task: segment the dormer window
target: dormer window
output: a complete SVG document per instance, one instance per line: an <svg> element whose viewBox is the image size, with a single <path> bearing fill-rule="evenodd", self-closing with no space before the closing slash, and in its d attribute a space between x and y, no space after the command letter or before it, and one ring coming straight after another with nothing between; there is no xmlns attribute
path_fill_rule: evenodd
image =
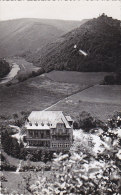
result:
<svg viewBox="0 0 121 195"><path fill-rule="evenodd" d="M33 123L29 122L29 125L32 126L32 124Z"/></svg>
<svg viewBox="0 0 121 195"><path fill-rule="evenodd" d="M44 123L42 121L41 125L44 126Z"/></svg>
<svg viewBox="0 0 121 195"><path fill-rule="evenodd" d="M35 122L35 125L38 126L38 124L39 123Z"/></svg>
<svg viewBox="0 0 121 195"><path fill-rule="evenodd" d="M50 123L48 121L47 125L50 126Z"/></svg>

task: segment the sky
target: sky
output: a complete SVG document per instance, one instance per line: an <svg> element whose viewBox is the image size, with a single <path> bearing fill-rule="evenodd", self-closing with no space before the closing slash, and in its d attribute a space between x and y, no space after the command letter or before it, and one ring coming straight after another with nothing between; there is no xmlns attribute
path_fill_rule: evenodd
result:
<svg viewBox="0 0 121 195"><path fill-rule="evenodd" d="M92 18L97 17L103 13L116 19L117 19L121 20L121 1L119 0L114 0L116 1L110 0L97 0L99 1L93 0L94 1L88 0L90 1L83 0L77 1L79 0L71 1L72 0L64 1L65 0L57 1L52 1L30 0L25 0L17 1L19 0L8 1L10 0L6 1L1 0L0 3L0 20L6 20L20 18L45 18L54 19L75 20L79 20Z"/></svg>

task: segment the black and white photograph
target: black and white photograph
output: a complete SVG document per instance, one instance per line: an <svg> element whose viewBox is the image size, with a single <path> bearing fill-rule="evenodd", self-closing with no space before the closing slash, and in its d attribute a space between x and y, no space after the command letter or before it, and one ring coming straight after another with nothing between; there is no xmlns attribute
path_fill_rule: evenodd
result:
<svg viewBox="0 0 121 195"><path fill-rule="evenodd" d="M121 1L119 0L11 0L0 0L0 141L1 150L0 155L1 168L0 177L0 195L121 195Z"/></svg>

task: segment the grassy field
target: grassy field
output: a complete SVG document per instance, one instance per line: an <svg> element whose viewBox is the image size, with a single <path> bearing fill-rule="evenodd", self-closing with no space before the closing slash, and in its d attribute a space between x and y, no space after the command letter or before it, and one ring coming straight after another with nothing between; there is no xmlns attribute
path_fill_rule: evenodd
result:
<svg viewBox="0 0 121 195"><path fill-rule="evenodd" d="M46 73L46 76L50 79L57 82L73 83L77 83L83 86L84 85L89 85L96 84L103 80L104 76L108 74L105 72L84 72L68 71L51 71L53 72Z"/></svg>
<svg viewBox="0 0 121 195"><path fill-rule="evenodd" d="M70 114L72 117L76 117L77 113L81 113L82 111L86 111L91 113L94 116L104 121L108 119L109 117L113 115L115 111L121 111L121 86L105 86L98 85L93 87L92 87L76 94L69 97L65 100L60 102L51 108L53 110L63 110L66 114Z"/></svg>
<svg viewBox="0 0 121 195"><path fill-rule="evenodd" d="M0 98L1 114L10 114L22 111L42 110L48 107L54 103L65 97L70 94L72 94L80 90L80 86L77 84L73 84L69 83L65 84L66 83L60 83L52 81L44 76L37 76L39 77L32 78L20 83L17 83L9 87L1 85L0 88Z"/></svg>
<svg viewBox="0 0 121 195"><path fill-rule="evenodd" d="M0 98L1 114L12 114L18 112L23 111L42 110L48 107L62 99L70 95L78 92L83 89L100 81L101 81L106 73L83 73L63 71L53 71L53 72L32 78L20 83L16 82L16 77L13 82L15 84L10 86L0 85ZM10 63L15 63L19 65L20 66L20 70L17 74L23 74L21 73L27 74L31 71L36 69L36 67L32 65L34 64L28 62L24 59L19 57L14 57L16 58L9 58L6 60ZM53 75L54 80L49 76ZM60 79L62 80L57 80Z"/></svg>
<svg viewBox="0 0 121 195"><path fill-rule="evenodd" d="M51 107L51 110L60 110L64 111L73 116L75 116L75 114L84 110L89 112L103 119L114 112L120 110L120 106L121 104L120 99L121 95L120 86L100 86L96 84L101 82L107 73L87 73L63 71L53 71L33 78L29 78L29 79L23 82L17 83L8 87L4 85L0 85L0 98L1 114L11 114L22 111L42 110L47 108L52 105L60 101L57 105ZM14 58L9 60L10 64L11 63L15 62L20 65L20 72L25 72L30 71L37 68L30 63L26 62L23 58ZM68 100L63 99L68 97ZM95 85L93 88L91 86ZM67 96L73 95L70 97ZM92 88L88 88L89 86Z"/></svg>

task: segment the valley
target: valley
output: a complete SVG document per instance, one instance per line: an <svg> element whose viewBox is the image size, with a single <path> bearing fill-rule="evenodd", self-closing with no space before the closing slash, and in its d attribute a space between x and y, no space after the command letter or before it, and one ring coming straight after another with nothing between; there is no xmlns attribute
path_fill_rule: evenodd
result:
<svg viewBox="0 0 121 195"><path fill-rule="evenodd" d="M42 110L46 109L55 110L61 110L75 118L76 117L76 113L84 111L90 112L93 116L97 116L100 120L105 120L116 111L120 111L120 107L121 101L120 102L121 93L120 86L105 86L99 85L107 74L106 72L97 72L99 73L91 72L87 72L65 71L52 71L48 73L45 73L39 76L29 78L23 82L19 82L18 77L21 75L27 75L34 71L38 70L38 67L34 66L32 63L28 62L23 58L19 57L12 58L7 58L7 61L11 64L16 63L20 68L17 75L11 81L10 87L5 84L0 85L0 92L1 90L0 96L1 114L5 115L6 114L11 115L11 114L23 111Z"/></svg>
<svg viewBox="0 0 121 195"><path fill-rule="evenodd" d="M8 194L7 192L14 194L45 194L54 195L56 190L58 195L63 194L112 194L115 190L116 194L120 191L121 187L120 171L121 165L120 161L121 157L121 95L121 85L106 85L104 81L107 75L110 82L110 76L116 77L116 72L120 72L121 64L121 47L119 43L121 32L119 25L120 21L103 15L89 20L75 21L52 20L46 19L33 19L27 18L4 21L0 22L0 55L11 67L10 72L0 81L0 124L2 145L1 156L1 161L2 173L1 175L2 183L1 187L4 192L3 194ZM71 121L71 126L73 133L73 143L66 154L58 154L53 155L44 144L41 152L40 145L36 145L39 137L36 129L39 129L37 120L34 121L34 126L28 116L31 111L43 111L41 110L63 111L66 116L71 116L73 120L67 120L69 125ZM32 127L37 139L35 145L37 151L27 151L24 145L27 145L26 139L27 131L26 132L25 120ZM42 130L51 129L52 123L46 121L47 126L41 121ZM41 139L48 139L48 135L42 135ZM59 141L62 133L58 132L58 139ZM62 144L58 144L58 148L62 150ZM60 125L63 121L61 117L58 123ZM63 130L61 125L59 131ZM63 127L65 128L65 122Z"/></svg>
<svg viewBox="0 0 121 195"><path fill-rule="evenodd" d="M54 40L58 38L62 35L71 30L78 27L82 23L79 21L70 21L56 20L29 18L21 18L23 19L18 19L5 21L1 21L0 24L0 57L10 57L10 56L31 54L35 52L36 53L35 51L40 51L42 47L49 43L53 42ZM82 21L83 24L86 21Z"/></svg>

